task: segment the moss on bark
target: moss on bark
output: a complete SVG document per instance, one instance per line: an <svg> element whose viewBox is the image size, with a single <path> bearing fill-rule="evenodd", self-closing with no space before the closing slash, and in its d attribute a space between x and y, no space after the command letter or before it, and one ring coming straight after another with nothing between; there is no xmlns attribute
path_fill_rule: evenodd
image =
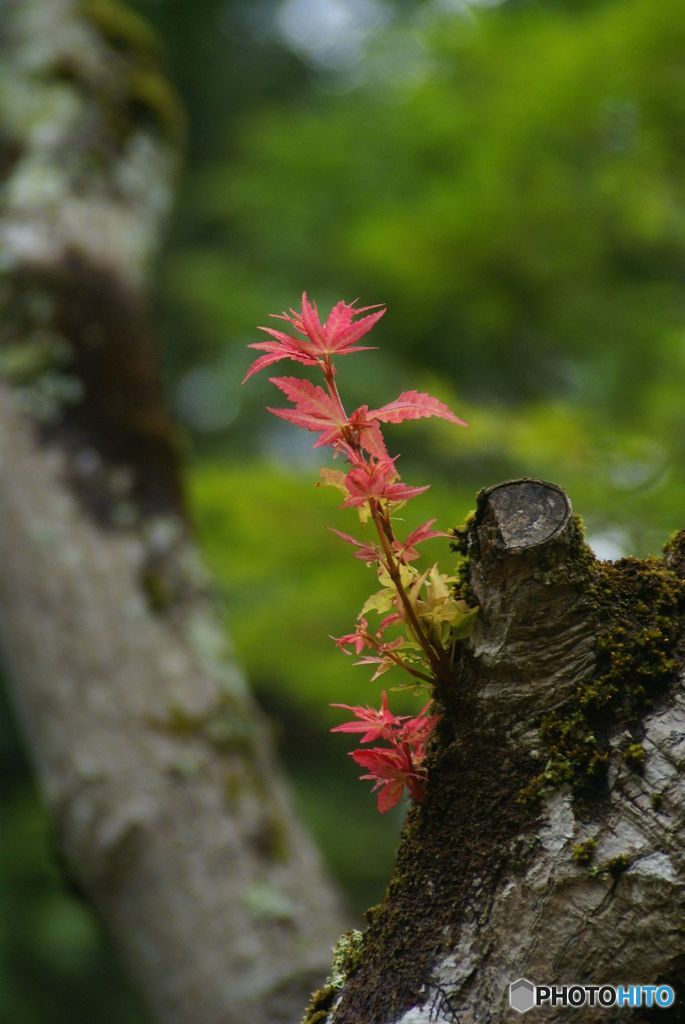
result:
<svg viewBox="0 0 685 1024"><path fill-rule="evenodd" d="M479 593L493 572L492 584L508 595L526 594L518 611L495 601L487 613L506 617L505 629L497 625L497 644L488 643L488 618L480 627L480 646L459 645L452 686L441 686L437 699L442 715L429 759L428 799L424 806L411 808L403 832L395 871L382 906L375 911L363 939L359 964L340 994L322 990L313 1001L307 1024L331 1019L335 1024L384 1024L427 1001L440 980L432 975L435 967L458 949L464 921L485 925L504 882L516 886L539 851L540 798L546 790L567 785L582 802L608 792L606 769L612 746L634 771L640 771L646 755L640 741L641 719L675 680L685 598L685 587L673 564L685 548L682 538L665 559L623 559L615 563L598 563L583 539L582 523L575 516L564 536L541 545L501 550L501 539L490 523L479 541L477 533L489 491L483 493L471 528L456 531L455 548L479 574ZM545 643L539 644L528 663L516 629L528 638L536 620L550 629L549 592L555 593L554 614L565 645L561 647L569 661L568 678L578 677L578 665L591 667L572 688L559 690L558 666L543 659ZM573 847L572 859L595 876L617 880L632 864L632 854L619 852L598 864L592 864L597 839L589 838ZM483 696L494 684L504 706L509 677L521 688L529 673L542 673L534 691L554 709L542 714L532 699L526 708L518 691L517 721L511 722L511 711ZM574 662L576 637L585 644L582 660ZM515 648L516 669L512 669L506 643ZM549 689L540 685L546 670L551 673Z"/></svg>
<svg viewBox="0 0 685 1024"><path fill-rule="evenodd" d="M477 905L484 915L502 877L519 872L525 859L524 846L512 841L533 829L536 817L515 798L532 773L528 758L510 745L499 730L490 731L479 722L469 699L469 682L462 673L454 707L442 718L430 760L427 804L410 810L402 835L395 872L382 906L377 910L364 937L359 968L346 985L341 1004L334 1015L335 1024L383 1024L426 999L431 966L452 949L463 913Z"/></svg>
<svg viewBox="0 0 685 1024"><path fill-rule="evenodd" d="M99 268L74 254L55 268L27 268L14 274L5 286L3 331L0 340L0 373L22 389L47 441L62 440L72 453L72 485L92 513L103 523L117 523L117 509L123 497L136 503L144 514L179 513L183 508L177 436L165 406L144 301L106 268ZM121 471L109 487L107 465L129 468L129 485L125 487ZM98 466L83 454L97 451Z"/></svg>
<svg viewBox="0 0 685 1024"><path fill-rule="evenodd" d="M635 769L643 767L645 754L639 742L641 716L676 677L679 665L677 654L685 605L685 584L663 559L652 557L645 559L627 558L616 561L586 565L584 588L588 614L596 623L596 668L563 706L545 715L540 724L540 736L548 758L546 766L520 794L523 801L537 800L545 788L569 784L577 795L587 797L601 793L606 785L606 771L610 756L610 734L619 724L633 731L633 740L624 751L625 760Z"/></svg>

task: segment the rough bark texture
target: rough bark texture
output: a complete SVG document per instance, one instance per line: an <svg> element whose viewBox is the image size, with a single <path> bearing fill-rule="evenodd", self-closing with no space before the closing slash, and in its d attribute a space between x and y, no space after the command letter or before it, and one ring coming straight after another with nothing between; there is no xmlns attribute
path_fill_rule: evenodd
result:
<svg viewBox="0 0 685 1024"><path fill-rule="evenodd" d="M582 541L582 529L561 489L543 482L524 480L505 483L481 493L473 522L458 533L457 545L466 556L463 590L480 608L474 631L457 654L453 684L436 695L444 717L432 753L427 804L410 812L385 902L370 913L370 926L338 959L333 983L314 995L306 1018L312 1024L437 1024L443 1022L490 1024L516 1018L508 1003L509 984L522 976L538 984L669 982L680 997L672 1010L651 1010L658 1020L684 1020L685 940L684 812L685 706L682 660L684 534L671 540L665 558L599 563ZM534 1009L533 1016L556 1021L651 1020L648 1010L563 1009Z"/></svg>
<svg viewBox="0 0 685 1024"><path fill-rule="evenodd" d="M2 316L0 351L0 641L13 697L70 875L96 907L155 1020L167 1024L272 1024L297 1020L313 981L325 972L331 942L341 927L336 898L310 841L296 820L267 733L220 628L209 589L187 533L173 430L162 401L145 299L146 274L172 191L181 118L159 69L148 30L129 13L104 0L5 0L0 33L2 87L0 257Z"/></svg>

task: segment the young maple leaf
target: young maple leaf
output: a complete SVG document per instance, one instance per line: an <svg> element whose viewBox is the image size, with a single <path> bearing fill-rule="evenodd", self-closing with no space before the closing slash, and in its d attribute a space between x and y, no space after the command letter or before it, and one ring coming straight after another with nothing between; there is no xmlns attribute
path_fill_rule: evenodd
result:
<svg viewBox="0 0 685 1024"><path fill-rule="evenodd" d="M340 651L348 655L352 652L345 650L345 647L350 646L354 648L356 654L359 655L365 648L376 646L370 635L367 619L361 614L354 631L339 638L332 637Z"/></svg>
<svg viewBox="0 0 685 1024"><path fill-rule="evenodd" d="M330 732L357 733L364 733L359 742L365 743L373 742L382 738L389 738L394 730L410 717L405 715L397 716L390 711L388 704L386 691L383 691L381 697L381 708L377 709L369 707L351 706L344 704L331 704L330 706L349 711L359 720L344 723L331 729Z"/></svg>
<svg viewBox="0 0 685 1024"><path fill-rule="evenodd" d="M426 491L429 487L411 487L401 482L395 469L393 458L372 459L371 462L355 466L347 475L345 482L350 495L341 507L351 507L360 505L371 498L382 499L395 502L404 501Z"/></svg>
<svg viewBox="0 0 685 1024"><path fill-rule="evenodd" d="M271 340L252 343L248 347L265 352L250 366L243 383L260 370L276 362L287 359L306 365L314 366L330 360L333 355L344 355L373 348L369 346L360 346L356 343L366 334L385 313L385 307L372 306L355 309L354 303L348 304L341 301L334 306L325 324L321 323L316 305L309 302L307 295L303 292L301 312L293 311L274 316L291 324L304 338L298 338L270 327L259 327L269 336ZM355 319L370 310L377 310L359 319Z"/></svg>
<svg viewBox="0 0 685 1024"><path fill-rule="evenodd" d="M464 601L455 597L450 585L456 582L457 577L451 577L439 571L438 566L434 565L422 576L422 586L425 581L425 592L422 597L418 591L412 595L416 612L422 618L436 626L443 622L452 623L463 616L469 610Z"/></svg>
<svg viewBox="0 0 685 1024"><path fill-rule="evenodd" d="M389 731L383 737L391 744L388 748L376 747L369 750L357 749L349 754L359 766L370 772L361 779L375 782L374 791L378 791L377 807L382 814L398 803L406 786L416 803L424 803L426 798L425 783L427 775L423 766L427 742L438 721L438 716L428 714L430 702L413 718L398 719L388 725Z"/></svg>
<svg viewBox="0 0 685 1024"><path fill-rule="evenodd" d="M276 317L287 321L309 340L314 351L321 355L341 355L356 351L368 350L369 347L357 346L358 341L374 327L375 323L386 313L386 308L380 304L356 309L353 303L338 302L333 308L325 324L321 323L316 303L310 302L305 291L302 297L302 307L300 312L291 310L289 314L282 313ZM358 320L354 319L370 310L377 310Z"/></svg>
<svg viewBox="0 0 685 1024"><path fill-rule="evenodd" d="M355 662L355 666L374 664L378 666L371 678L372 682L389 670L398 664L388 653L401 647L405 644L404 638L400 636L388 643L382 643L378 645L379 655L368 655Z"/></svg>
<svg viewBox="0 0 685 1024"><path fill-rule="evenodd" d="M270 382L277 386L294 405L293 409L286 409L267 407L269 412L302 428L313 432L317 432L321 435L314 446L319 447L330 443L341 435L348 422L347 417L338 399L319 386L308 381L292 377L270 378Z"/></svg>
<svg viewBox="0 0 685 1024"><path fill-rule="evenodd" d="M390 627L404 621L404 612L395 611L388 615L378 624L377 633L379 637Z"/></svg>
<svg viewBox="0 0 685 1024"><path fill-rule="evenodd" d="M328 486L336 488L346 497L349 495L345 483L346 473L341 470L337 470L326 467L320 468L320 480L314 485L317 487Z"/></svg>
<svg viewBox="0 0 685 1024"><path fill-rule="evenodd" d="M416 549L415 545L429 539L437 537L447 537L451 535L446 532L432 530L432 526L436 521L435 517L421 524L412 531L403 542L397 541L393 542L393 550L399 559L405 562L410 562L419 558L419 553Z"/></svg>
<svg viewBox="0 0 685 1024"><path fill-rule="evenodd" d="M378 422L369 417L368 406L364 405L353 411L349 418L349 424L359 445L370 455L378 459L389 459L389 454ZM359 457L354 453L351 459L348 452L348 460L354 464L361 464Z"/></svg>
<svg viewBox="0 0 685 1024"><path fill-rule="evenodd" d="M424 418L436 416L462 426L467 426L466 422L457 417L445 404L428 394L411 390L402 393L396 400L368 413L369 419L374 419L390 423L399 423L406 420Z"/></svg>
<svg viewBox="0 0 685 1024"><path fill-rule="evenodd" d="M287 359L309 366L317 366L319 361L303 341L271 328L260 327L260 329L271 335L274 340L253 343L247 346L253 349L264 351L266 354L260 357L251 365L241 383L244 383L262 369L277 362Z"/></svg>
<svg viewBox="0 0 685 1024"><path fill-rule="evenodd" d="M406 786L416 803L424 803L426 798L424 783L424 775L413 762L410 750L407 745L387 748L377 747L365 750L361 749L350 752L350 755L360 767L368 770L368 774L361 776L361 780L374 781L374 792L378 790L377 805L379 812L385 813L397 804L401 798Z"/></svg>
<svg viewBox="0 0 685 1024"><path fill-rule="evenodd" d="M371 543L363 543L350 535L330 526L328 529L335 534L348 543L358 548L354 553L354 557L368 563L377 562L381 560L382 556L382 552L378 545Z"/></svg>
<svg viewBox="0 0 685 1024"><path fill-rule="evenodd" d="M416 765L421 765L425 754L425 746L439 720L439 716L429 714L430 702L421 709L418 715L404 722L401 727L400 732L402 741L409 743L412 751L413 760Z"/></svg>

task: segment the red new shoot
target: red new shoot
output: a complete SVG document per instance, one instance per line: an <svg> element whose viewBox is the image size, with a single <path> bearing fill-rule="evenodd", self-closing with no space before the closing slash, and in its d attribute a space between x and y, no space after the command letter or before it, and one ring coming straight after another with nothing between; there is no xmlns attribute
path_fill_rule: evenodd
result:
<svg viewBox="0 0 685 1024"><path fill-rule="evenodd" d="M384 306L359 307L341 301L334 306L324 324L305 292L300 310L277 315L297 333L263 327L268 339L249 346L264 353L249 368L245 380L267 366L286 360L319 369L324 386L294 376L269 378L291 404L284 408L268 408L275 415L317 435L314 447L327 446L347 461L349 470L322 469L322 484L336 487L343 495L342 507L356 508L362 526L372 521L376 536L375 541L362 541L338 530L332 531L355 548L355 557L375 566L381 589L364 603L354 631L335 640L345 654L350 647L360 659L357 663L375 665L373 680L391 668L399 668L410 676L413 684L432 688L436 681L448 682L451 672L452 639L457 629L463 636L475 612L454 594L454 579L440 572L436 564L421 572L412 564L419 559L418 544L446 534L432 529L435 519L424 522L402 539L395 535L394 514L409 500L429 489L404 483L385 444L381 424L436 416L460 426L466 426L445 404L430 395L410 389L376 410L364 405L347 414L338 391L334 358L370 349L359 343L385 313ZM378 809L383 813L398 803L405 789L419 804L426 799L424 762L427 741L438 720L429 703L416 717L392 714L384 690L380 709L332 705L350 710L358 719L332 729L336 732L363 733L361 743L382 742L385 746L354 750L350 755L367 773L361 778L373 781L378 792ZM367 616L371 612L381 617L377 627L370 627ZM397 634L388 639L388 629Z"/></svg>

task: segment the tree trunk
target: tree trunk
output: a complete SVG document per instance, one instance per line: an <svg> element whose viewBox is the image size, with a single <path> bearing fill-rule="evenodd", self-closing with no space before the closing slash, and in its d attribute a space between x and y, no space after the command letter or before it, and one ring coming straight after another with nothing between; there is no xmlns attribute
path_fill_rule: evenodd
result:
<svg viewBox="0 0 685 1024"><path fill-rule="evenodd" d="M178 470L177 441L163 404L146 305L146 275L173 189L182 122L176 101L158 68L154 42L143 22L107 0L5 0L0 35L2 103L0 162L4 203L0 218L2 317L0 354L0 638L13 698L69 873L103 919L154 1020L168 1024L270 1024L297 1020L313 981L324 973L332 940L342 927L337 901L310 840L296 820L267 732L220 627L210 590L188 535Z"/></svg>
<svg viewBox="0 0 685 1024"><path fill-rule="evenodd" d="M582 540L582 528L562 490L550 484L522 479L481 492L473 522L456 536L465 558L464 592L481 607L472 636L460 645L452 684L436 694L443 718L432 751L427 803L409 812L393 877L384 904L372 911L366 933L349 937L338 953L332 982L313 996L306 1020L312 1024L477 1022L481 1024L512 1020L508 986L521 977L536 985L669 983L685 998L684 817L685 700L682 669L683 611L685 607L685 532L672 539L663 558L599 563ZM532 1015L555 1021L685 1020L685 1012L677 997L673 1009L630 1010L600 1007L539 1009Z"/></svg>

